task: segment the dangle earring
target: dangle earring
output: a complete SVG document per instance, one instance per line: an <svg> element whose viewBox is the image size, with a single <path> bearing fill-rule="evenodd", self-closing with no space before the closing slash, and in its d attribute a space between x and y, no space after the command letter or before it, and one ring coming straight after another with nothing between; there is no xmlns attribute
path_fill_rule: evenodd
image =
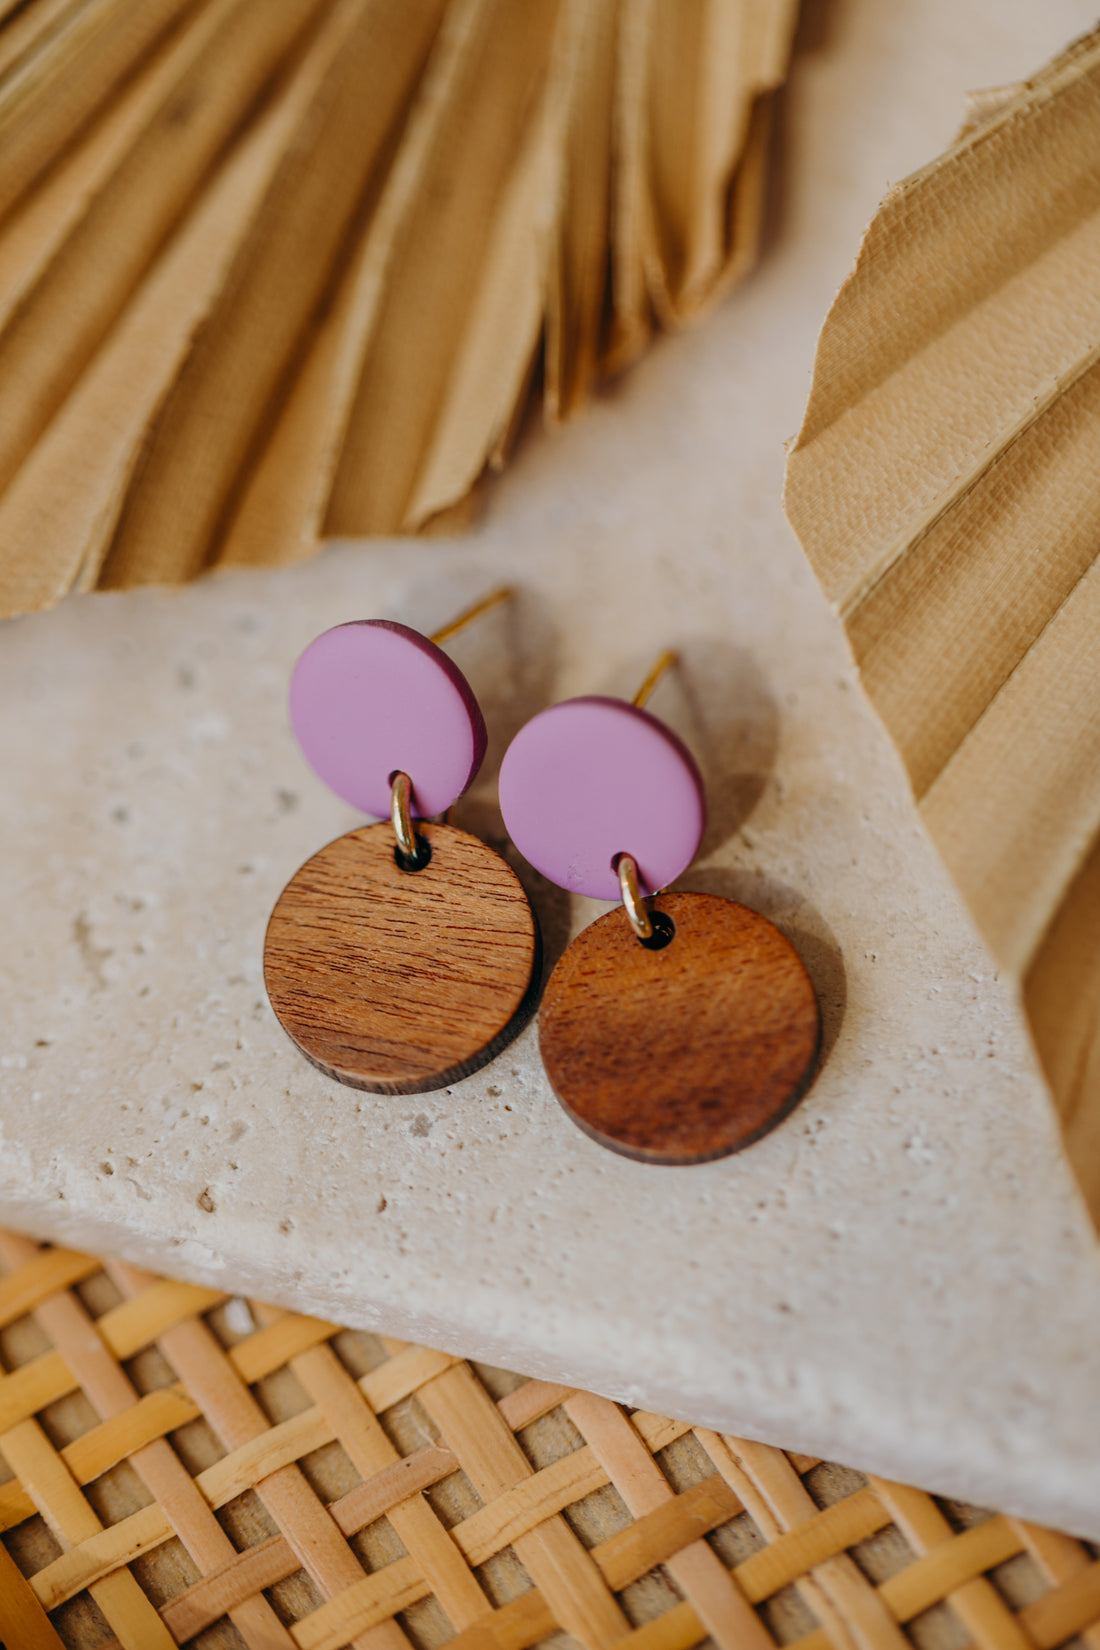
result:
<svg viewBox="0 0 1100 1650"><path fill-rule="evenodd" d="M506 589L495 592L430 639L401 624L378 620L344 623L319 635L297 659L290 687L290 719L301 750L314 771L343 801L389 821L356 829L325 846L301 867L280 895L268 923L264 950L264 980L275 1015L298 1049L324 1073L352 1087L383 1093L416 1093L445 1086L485 1064L524 1027L535 1006L541 949L537 922L519 880L503 859L479 839L446 823L422 823L443 813L471 784L485 755L486 731L480 708L463 674L437 644L512 593Z"/></svg>
<svg viewBox="0 0 1100 1650"><path fill-rule="evenodd" d="M820 1012L812 984L795 949L769 920L732 900L701 893L661 893L694 859L705 826L705 790L694 759L672 730L641 706L676 654L663 655L633 700L584 696L554 705L523 726L506 752L499 778L500 805L511 839L535 868L569 891L622 904L593 923L568 946L546 985L539 1015L539 1048L551 1086L569 1116L601 1145L646 1162L683 1165L719 1158L750 1145L785 1117L810 1084L820 1045Z"/></svg>

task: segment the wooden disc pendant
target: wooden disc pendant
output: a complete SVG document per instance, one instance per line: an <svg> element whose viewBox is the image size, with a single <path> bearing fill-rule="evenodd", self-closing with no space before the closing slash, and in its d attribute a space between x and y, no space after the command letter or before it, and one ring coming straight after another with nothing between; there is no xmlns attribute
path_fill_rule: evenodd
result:
<svg viewBox="0 0 1100 1650"><path fill-rule="evenodd" d="M281 894L269 920L264 951L265 981L271 1004L284 1030L312 1063L346 1085L381 1093L415 1093L445 1086L485 1064L521 1030L534 1009L541 949L537 923L520 882L504 860L477 838L449 826L417 823L417 834L430 845L430 860L416 872L400 868L389 823L360 828L330 843L301 867Z"/></svg>
<svg viewBox="0 0 1100 1650"><path fill-rule="evenodd" d="M590 925L566 950L548 982L539 1017L540 1050L550 1083L569 1116L599 1143L628 1156L653 1163L685 1165L718 1158L746 1147L777 1124L806 1092L820 1044L820 1013L814 990L798 953L769 920L733 901L705 894L672 893L649 902L674 927L673 936L658 950L638 941L621 907Z"/></svg>

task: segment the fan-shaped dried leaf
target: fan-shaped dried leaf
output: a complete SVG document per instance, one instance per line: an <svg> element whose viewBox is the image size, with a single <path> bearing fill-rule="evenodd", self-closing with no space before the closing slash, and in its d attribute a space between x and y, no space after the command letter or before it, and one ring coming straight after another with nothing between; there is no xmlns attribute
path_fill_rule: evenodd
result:
<svg viewBox="0 0 1100 1650"><path fill-rule="evenodd" d="M207 563L227 505L310 320L321 301L370 177L402 111L443 12L443 0L408 0L398 13L387 0L340 0L327 22L323 66L247 236L243 239L215 305L192 342L185 365L146 440L147 451L101 576L103 585L117 587L150 578L174 583L192 576Z"/></svg>
<svg viewBox="0 0 1100 1650"><path fill-rule="evenodd" d="M313 553L323 535L418 531L454 514L504 453L535 383L552 422L577 411L600 378L636 356L654 327L692 320L755 256L767 149L766 94L783 79L796 0L284 0L148 0L38 0L0 19L0 370L0 613L47 606L68 588L182 581L213 565L274 563ZM241 192L238 226L222 211L228 193Z"/></svg>
<svg viewBox="0 0 1100 1650"><path fill-rule="evenodd" d="M1086 942L1100 880L1100 520L1100 287L1100 31L1079 42L1027 84L976 102L963 135L944 156L896 188L880 209L821 335L807 416L788 463L786 509L827 592L844 618L866 685L900 748L929 828L1001 963L1025 983L1033 1029L1064 1116L1071 1155L1100 1217L1100 952Z"/></svg>
<svg viewBox="0 0 1100 1650"><path fill-rule="evenodd" d="M318 0L271 0L261 9L240 0L212 0L181 38L150 89L143 122L130 147L93 194L33 286L23 296L0 336L0 487L7 486L127 306L152 263L278 67L318 8Z"/></svg>
<svg viewBox="0 0 1100 1650"><path fill-rule="evenodd" d="M0 24L0 211L6 211L40 176L165 34L196 8L193 0L37 0L27 7L8 8Z"/></svg>
<svg viewBox="0 0 1100 1650"><path fill-rule="evenodd" d="M505 0L458 0L455 37L443 41L444 51L456 50L458 64L431 148L394 239L385 290L368 347L327 514L326 531L336 534L391 533L413 524L417 480L432 453L467 331L474 322L478 287L485 274L487 250L492 256L497 215L531 121L537 118L552 51L559 0L530 0L520 8ZM497 328L508 328L510 317L500 314Z"/></svg>
<svg viewBox="0 0 1100 1650"><path fill-rule="evenodd" d="M6 570L10 604L26 609L42 606L77 579L86 589L96 583L147 436L187 358L201 321L215 302L242 237L246 238L321 74L343 38L339 30L324 30L292 79L222 169L153 266L120 319L0 499L0 544L26 550Z"/></svg>

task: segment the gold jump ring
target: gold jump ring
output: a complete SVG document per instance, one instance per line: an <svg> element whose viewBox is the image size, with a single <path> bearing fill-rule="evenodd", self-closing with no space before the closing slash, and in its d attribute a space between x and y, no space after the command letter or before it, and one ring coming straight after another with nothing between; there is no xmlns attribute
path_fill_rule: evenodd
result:
<svg viewBox="0 0 1100 1650"><path fill-rule="evenodd" d="M639 885L636 860L630 854L624 853L616 857L616 867L623 904L629 921L638 939L643 942L652 939L654 932L654 927Z"/></svg>
<svg viewBox="0 0 1100 1650"><path fill-rule="evenodd" d="M413 859L417 856L418 847L411 816L412 783L408 775L398 770L393 774L391 785L391 817L399 851L407 858Z"/></svg>

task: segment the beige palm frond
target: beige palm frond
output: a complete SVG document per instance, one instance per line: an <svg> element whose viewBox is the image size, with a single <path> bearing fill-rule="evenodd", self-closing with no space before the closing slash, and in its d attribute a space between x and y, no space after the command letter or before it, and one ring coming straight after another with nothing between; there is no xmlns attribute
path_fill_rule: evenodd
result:
<svg viewBox="0 0 1100 1650"><path fill-rule="evenodd" d="M896 188L882 205L823 329L805 423L788 459L786 509L828 594L844 619L865 685L903 754L925 821L1000 963L1022 983L1034 1035L1063 1116L1070 1156L1100 1222L1100 281L1100 36L1100 30L1079 42L1029 82L975 101L965 132L943 156Z"/></svg>
<svg viewBox="0 0 1100 1650"><path fill-rule="evenodd" d="M752 263L760 226L770 93L784 77L797 0L325 0L32 0L0 13L0 614L46 607L69 590L186 580L219 565L268 565L313 554L323 536L416 532L466 500L486 470L502 462L530 394L539 392L551 422L573 414L603 377L633 359L656 326L690 322Z"/></svg>

